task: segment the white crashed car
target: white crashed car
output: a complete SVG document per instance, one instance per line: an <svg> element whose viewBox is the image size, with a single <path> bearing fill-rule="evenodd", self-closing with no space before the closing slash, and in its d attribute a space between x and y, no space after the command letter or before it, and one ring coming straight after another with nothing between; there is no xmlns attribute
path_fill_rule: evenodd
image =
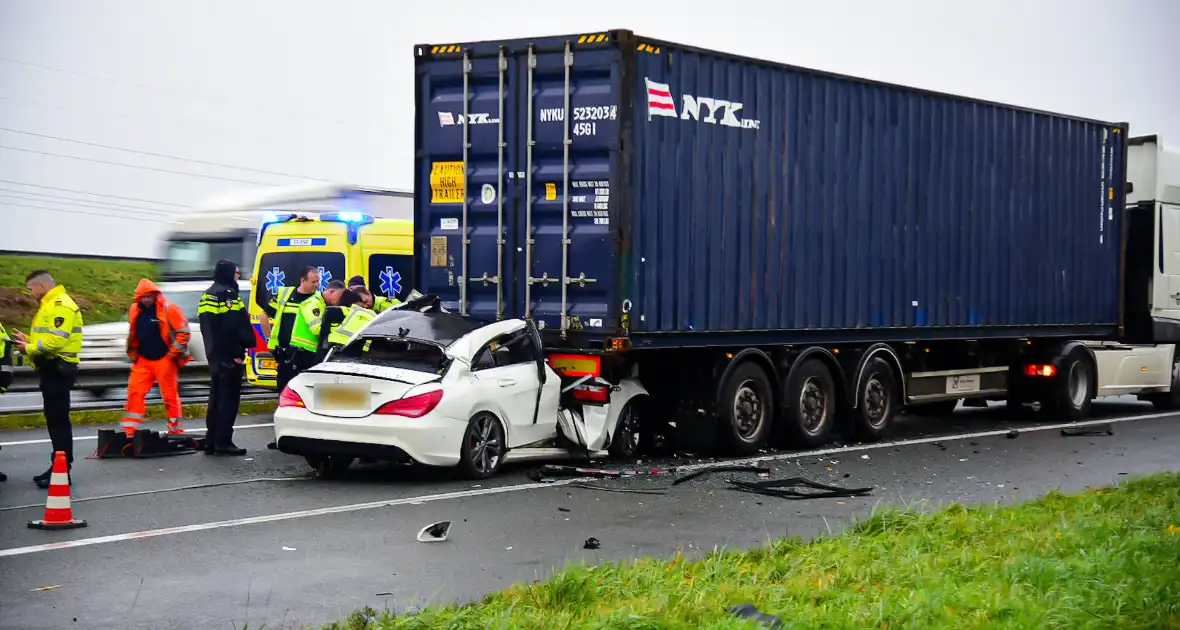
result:
<svg viewBox="0 0 1180 630"><path fill-rule="evenodd" d="M302 456L323 475L339 474L357 459L407 461L433 466L457 467L466 477L480 479L494 475L505 462L566 456L576 454L633 456L639 443L638 398L648 394L634 376L610 382L589 372L571 375L568 370L555 371L541 350L539 333L531 323L517 318L489 324L441 311L389 310L374 320L347 346L330 354L326 361L297 376L282 393L274 418L277 448L284 453ZM592 366L600 361L584 358Z"/></svg>

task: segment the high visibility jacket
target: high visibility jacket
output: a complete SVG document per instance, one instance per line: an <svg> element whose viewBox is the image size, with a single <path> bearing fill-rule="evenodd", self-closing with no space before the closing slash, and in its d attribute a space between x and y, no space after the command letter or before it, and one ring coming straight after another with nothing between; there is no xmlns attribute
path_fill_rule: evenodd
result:
<svg viewBox="0 0 1180 630"><path fill-rule="evenodd" d="M331 344L346 345L371 321L378 315L375 311L353 304L344 319L337 328L330 333L327 341Z"/></svg>
<svg viewBox="0 0 1180 630"><path fill-rule="evenodd" d="M136 336L137 332L136 321L141 313L139 302L142 297L151 293L156 293L155 309L161 336L169 346L169 357L181 365L186 364L192 360L189 344L191 332L187 319L180 307L166 300L157 286L150 280L145 278L140 281L135 292L135 300L130 309L129 317L130 331L127 342L127 354L134 362L138 357L139 341Z"/></svg>
<svg viewBox="0 0 1180 630"><path fill-rule="evenodd" d="M69 363L77 364L82 346L82 337L83 317L75 301L67 295L64 286L58 285L53 288L42 298L38 310L33 319L31 333L27 338L26 354L36 362L42 360L53 358L59 358Z"/></svg>
<svg viewBox="0 0 1180 630"><path fill-rule="evenodd" d="M10 338L6 332L2 324L0 324L0 393L4 393L11 384L13 377L14 368L13 355L13 346Z"/></svg>
<svg viewBox="0 0 1180 630"><path fill-rule="evenodd" d="M275 312L276 325L272 326L272 332L268 341L268 348L273 351L279 347L279 332L284 315L293 313L295 320L290 337L290 346L311 352L316 352L326 303L321 293L317 292L299 304L288 303L295 290L295 287L283 287L273 305Z"/></svg>
<svg viewBox="0 0 1180 630"><path fill-rule="evenodd" d="M372 310L376 313L381 313L402 303L395 298L389 298L382 296L374 296L374 302Z"/></svg>

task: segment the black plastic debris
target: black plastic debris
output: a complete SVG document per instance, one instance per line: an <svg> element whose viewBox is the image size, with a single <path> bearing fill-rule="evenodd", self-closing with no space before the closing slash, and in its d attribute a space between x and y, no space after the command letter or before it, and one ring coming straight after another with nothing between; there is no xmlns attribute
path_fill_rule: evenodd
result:
<svg viewBox="0 0 1180 630"><path fill-rule="evenodd" d="M1105 435L1110 436L1114 435L1111 425L1107 424L1093 425L1088 426L1063 428L1061 431L1061 436L1098 436Z"/></svg>
<svg viewBox="0 0 1180 630"><path fill-rule="evenodd" d="M594 485L589 483L574 483L569 485L571 487L590 490L628 494L660 495L665 494L665 490L661 489L642 489L620 488Z"/></svg>
<svg viewBox="0 0 1180 630"><path fill-rule="evenodd" d="M277 450L277 442L272 441L267 444L267 449L272 450Z"/></svg>
<svg viewBox="0 0 1180 630"><path fill-rule="evenodd" d="M672 485L678 485L694 479L712 474L726 472L751 472L763 476L770 474L770 469L762 466L746 465L728 465L698 470L678 478L672 482Z"/></svg>
<svg viewBox="0 0 1180 630"><path fill-rule="evenodd" d="M777 616L760 612L753 604L747 603L733 606L728 609L729 613L736 617L756 620L768 628L777 629L782 627L782 620Z"/></svg>
<svg viewBox="0 0 1180 630"><path fill-rule="evenodd" d="M679 470L675 467L662 469L638 469L628 470L595 468L575 466L546 464L535 470L529 471L528 476L531 480L541 482L546 481L546 477L618 478L637 476L655 476L675 473Z"/></svg>
<svg viewBox="0 0 1180 630"><path fill-rule="evenodd" d="M1021 433L1016 429L1011 429L1006 435L1006 439L1014 439L1018 437Z"/></svg>
<svg viewBox="0 0 1180 630"><path fill-rule="evenodd" d="M746 482L732 479L728 480L735 490L795 500L800 499L835 498L846 498L869 494L873 491L873 487L854 488L843 488L820 483L800 477L795 477L787 479L762 481L758 482ZM808 488L808 492L797 488Z"/></svg>
<svg viewBox="0 0 1180 630"><path fill-rule="evenodd" d="M572 511L568 508L558 507L558 511L561 512L568 513Z"/></svg>
<svg viewBox="0 0 1180 630"><path fill-rule="evenodd" d="M443 521L428 525L422 528L417 535L418 542L441 542L446 540L448 535L451 524L451 521Z"/></svg>
<svg viewBox="0 0 1180 630"><path fill-rule="evenodd" d="M590 537L584 541L583 548L587 550L598 550L601 545L600 541L595 537Z"/></svg>

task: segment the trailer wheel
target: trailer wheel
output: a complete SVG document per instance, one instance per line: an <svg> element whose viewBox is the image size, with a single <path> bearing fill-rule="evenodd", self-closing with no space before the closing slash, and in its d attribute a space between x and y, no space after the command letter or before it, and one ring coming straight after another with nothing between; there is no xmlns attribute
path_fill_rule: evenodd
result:
<svg viewBox="0 0 1180 630"><path fill-rule="evenodd" d="M1088 414L1093 397L1093 367L1087 355L1081 351L1073 351L1061 363L1061 368L1056 378L1048 384L1042 402L1044 409L1051 413L1064 415L1071 422L1082 421Z"/></svg>
<svg viewBox="0 0 1180 630"><path fill-rule="evenodd" d="M874 358L865 366L860 388L857 394L857 406L853 418L853 431L856 438L862 441L874 442L883 438L890 429L898 407L897 380L890 366L882 359Z"/></svg>
<svg viewBox="0 0 1180 630"><path fill-rule="evenodd" d="M835 424L838 403L834 380L828 367L820 359L807 359L792 369L784 387L784 411L782 432L788 444L795 446L809 447L819 445L827 441Z"/></svg>
<svg viewBox="0 0 1180 630"><path fill-rule="evenodd" d="M773 391L769 377L759 365L747 361L738 365L730 372L719 401L718 410L721 422L718 428L721 441L729 451L739 454L752 454L764 447L769 435L774 415L774 404Z"/></svg>

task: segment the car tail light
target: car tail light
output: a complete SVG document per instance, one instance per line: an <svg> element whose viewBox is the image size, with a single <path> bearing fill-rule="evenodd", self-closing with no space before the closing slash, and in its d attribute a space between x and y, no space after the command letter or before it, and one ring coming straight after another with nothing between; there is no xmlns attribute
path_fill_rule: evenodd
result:
<svg viewBox="0 0 1180 630"><path fill-rule="evenodd" d="M1032 365L1026 365L1024 372L1026 376L1043 377L1052 377L1056 375L1056 367L1049 364L1034 364Z"/></svg>
<svg viewBox="0 0 1180 630"><path fill-rule="evenodd" d="M585 401L606 403L609 398L609 387L601 385L583 384L575 387L572 391L574 399Z"/></svg>
<svg viewBox="0 0 1180 630"><path fill-rule="evenodd" d="M441 401L444 392L440 389L422 394L389 402L377 409L375 415L395 415L413 418L419 418L433 411Z"/></svg>
<svg viewBox="0 0 1180 630"><path fill-rule="evenodd" d="M301 396L289 387L287 387L280 393L279 403L279 407L290 407L307 408Z"/></svg>

